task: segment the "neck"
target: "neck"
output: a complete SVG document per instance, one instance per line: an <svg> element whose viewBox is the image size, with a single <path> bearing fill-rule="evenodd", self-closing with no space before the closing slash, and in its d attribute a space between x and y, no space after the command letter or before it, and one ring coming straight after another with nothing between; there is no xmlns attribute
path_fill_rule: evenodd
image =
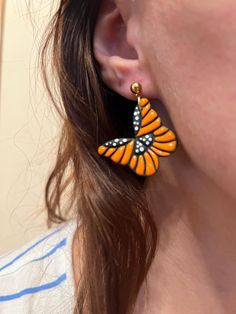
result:
<svg viewBox="0 0 236 314"><path fill-rule="evenodd" d="M184 152L180 150L176 155L162 162L160 172L150 179L147 184L147 192L149 196L150 206L156 221L159 233L159 241L157 253L149 273L148 279L150 304L153 309L150 313L156 313L157 308L160 313L207 313L210 309L215 313L232 313L236 312L236 228L236 209L235 202L220 188L188 160Z"/></svg>

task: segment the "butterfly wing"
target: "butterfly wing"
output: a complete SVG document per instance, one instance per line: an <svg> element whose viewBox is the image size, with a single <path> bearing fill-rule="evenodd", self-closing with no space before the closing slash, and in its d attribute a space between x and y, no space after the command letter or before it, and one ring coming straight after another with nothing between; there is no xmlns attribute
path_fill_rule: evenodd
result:
<svg viewBox="0 0 236 314"><path fill-rule="evenodd" d="M137 141L137 139L114 139L100 146L98 150L99 155L110 158L114 162L124 166L127 165L137 174L141 176L149 176L153 174L157 171L159 163L158 162L158 157L152 151L143 153L143 147L141 142Z"/></svg>
<svg viewBox="0 0 236 314"><path fill-rule="evenodd" d="M151 108L151 106L150 101L146 98L141 98L140 102L141 112L139 108L140 115L139 128L137 134L134 134L138 137L149 134L153 132L161 126L161 120L156 111Z"/></svg>
<svg viewBox="0 0 236 314"><path fill-rule="evenodd" d="M170 130L161 124L161 120L156 111L152 109L149 100L143 97L140 101L140 109L139 106L135 107L133 122L135 134L136 137L135 142L134 153L130 161L129 165L132 170L136 172L136 174L143 176L151 176L158 170L159 166L159 161L158 156L164 157L168 156L175 151L177 142L175 134Z"/></svg>
<svg viewBox="0 0 236 314"><path fill-rule="evenodd" d="M132 157L134 148L135 146L135 139L129 138L119 138L109 141L102 145L98 148L98 154L109 158L116 163L123 165L128 165Z"/></svg>
<svg viewBox="0 0 236 314"><path fill-rule="evenodd" d="M134 151L129 163L129 167L138 175L143 176L150 176L154 174L158 169L159 167L159 163L158 156L150 149L152 144L153 144L154 139L152 134L149 134L142 137L140 137L135 139Z"/></svg>
<svg viewBox="0 0 236 314"><path fill-rule="evenodd" d="M177 140L175 135L173 131L169 130L166 126L162 126L161 127L154 131L153 134L153 143L151 147L152 151L159 156L163 157L167 157L168 156L176 150L177 144Z"/></svg>
<svg viewBox="0 0 236 314"><path fill-rule="evenodd" d="M176 137L173 131L170 130L166 127L162 125L161 120L156 111L152 109L149 100L145 98L140 99L141 111L141 126L136 136L149 146L151 139L149 139L148 143L144 142L146 137L152 137L152 143L151 147L152 147L154 152L158 155L162 157L168 156L175 151L177 143Z"/></svg>

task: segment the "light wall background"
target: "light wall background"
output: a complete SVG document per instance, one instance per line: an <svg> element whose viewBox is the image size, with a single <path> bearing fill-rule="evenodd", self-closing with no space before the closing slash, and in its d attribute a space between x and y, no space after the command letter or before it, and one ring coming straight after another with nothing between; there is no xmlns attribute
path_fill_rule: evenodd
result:
<svg viewBox="0 0 236 314"><path fill-rule="evenodd" d="M46 230L46 213L44 207L44 188L49 170L54 161L58 130L58 124L52 111L52 106L48 99L39 76L37 64L38 51L41 37L43 33L56 4L56 0L6 0L5 5L2 47L0 98L0 254L7 251L12 250L29 241Z"/></svg>

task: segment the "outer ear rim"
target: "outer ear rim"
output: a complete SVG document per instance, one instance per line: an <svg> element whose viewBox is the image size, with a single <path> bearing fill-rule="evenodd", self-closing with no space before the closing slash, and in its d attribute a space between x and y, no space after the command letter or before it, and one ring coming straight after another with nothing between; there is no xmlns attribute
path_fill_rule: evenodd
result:
<svg viewBox="0 0 236 314"><path fill-rule="evenodd" d="M132 36L130 26L134 27L132 20L126 19L124 29L127 31L124 35L124 49L131 47L132 48L128 51L135 50L137 56L135 59L112 53L112 48L109 52L107 45L111 47L111 43L107 44L104 40L105 36L102 35L101 40L98 37L100 32L107 27L106 22L110 28L114 23L114 32L117 26L115 23L121 22L117 17L119 13L119 9L115 6L109 11L104 10L104 17L97 17L101 19L96 22L93 44L93 50L95 58L100 68L102 78L104 82L108 87L124 97L134 101L136 98L130 90L130 85L135 81L139 82L142 85L143 95L148 98L157 98L157 93L154 87L151 79L146 68L142 63L139 57L140 49L136 49L137 44L134 40L135 36ZM114 36L114 41L119 37ZM138 31L134 29L135 34ZM106 38L112 38L110 35ZM123 21L122 16L121 19Z"/></svg>

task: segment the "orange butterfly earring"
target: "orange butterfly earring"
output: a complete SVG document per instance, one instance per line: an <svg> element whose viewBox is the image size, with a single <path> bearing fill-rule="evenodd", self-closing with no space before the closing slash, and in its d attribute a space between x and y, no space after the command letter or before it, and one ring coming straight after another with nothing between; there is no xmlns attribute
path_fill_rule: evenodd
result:
<svg viewBox="0 0 236 314"><path fill-rule="evenodd" d="M176 150L177 142L174 132L162 125L161 120L156 111L152 109L149 100L141 97L141 84L137 82L131 83L131 91L136 95L138 104L135 108L133 116L133 123L135 138L118 138L107 142L98 148L98 154L102 156L110 158L114 162L123 165L129 166L137 175L144 176L151 176L159 169L159 157L166 157Z"/></svg>

